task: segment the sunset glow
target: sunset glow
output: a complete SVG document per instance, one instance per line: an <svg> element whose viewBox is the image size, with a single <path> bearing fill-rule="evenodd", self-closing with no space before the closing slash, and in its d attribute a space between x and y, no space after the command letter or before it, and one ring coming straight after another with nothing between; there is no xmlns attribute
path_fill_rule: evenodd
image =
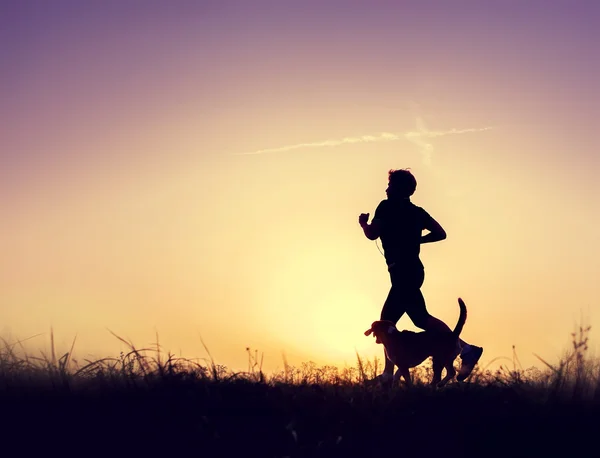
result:
<svg viewBox="0 0 600 458"><path fill-rule="evenodd" d="M389 168L411 168L419 183L412 201L427 210L448 232L447 240L421 247L426 276L423 291L430 312L453 327L458 316L457 296L465 300L469 313L462 337L485 348L482 365L515 349L524 367L539 363L534 352L550 360L560 356L576 326L590 323L593 350L600 328L600 186L599 103L598 2L279 2L261 1L149 2L133 7L117 2L4 2L0 8L2 71L0 122L0 335L10 342L40 334L24 344L33 352L48 345L51 326L60 351L66 352L77 335L75 351L81 359L118 353L123 346L108 330L145 347L159 338L164 349L192 358L206 358L201 337L217 362L235 370L247 368L247 346L265 354L264 369L282 368L284 355L292 365L311 360L320 364L355 365L357 355L382 357L381 347L363 333L378 316L390 287L380 244L365 239L357 220L359 213L372 213L385 195ZM405 315L398 328L416 329Z"/></svg>

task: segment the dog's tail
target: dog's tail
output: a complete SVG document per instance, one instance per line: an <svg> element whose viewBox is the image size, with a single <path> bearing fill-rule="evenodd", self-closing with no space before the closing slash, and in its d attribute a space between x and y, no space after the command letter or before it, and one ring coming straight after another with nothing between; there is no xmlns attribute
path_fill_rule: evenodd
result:
<svg viewBox="0 0 600 458"><path fill-rule="evenodd" d="M466 306L464 302L461 298L458 298L458 301L460 309L460 313L458 321L453 331L452 331L456 338L458 338L459 337L467 318L467 311Z"/></svg>

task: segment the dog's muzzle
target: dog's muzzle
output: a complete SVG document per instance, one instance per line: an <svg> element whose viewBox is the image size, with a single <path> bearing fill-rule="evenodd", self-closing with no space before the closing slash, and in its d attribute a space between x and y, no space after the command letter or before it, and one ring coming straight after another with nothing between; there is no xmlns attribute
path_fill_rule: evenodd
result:
<svg viewBox="0 0 600 458"><path fill-rule="evenodd" d="M368 330L363 333L367 336L372 335L370 334L374 333L374 332L372 328ZM377 344L381 344L382 343L376 333L374 335L375 339L376 337L376 342Z"/></svg>

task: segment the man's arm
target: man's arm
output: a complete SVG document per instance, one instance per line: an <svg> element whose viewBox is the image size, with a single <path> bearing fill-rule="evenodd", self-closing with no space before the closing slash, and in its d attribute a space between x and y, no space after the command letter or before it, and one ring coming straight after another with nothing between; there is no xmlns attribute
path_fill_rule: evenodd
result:
<svg viewBox="0 0 600 458"><path fill-rule="evenodd" d="M376 240L380 235L380 221L375 217L371 223L372 224L368 224L369 213L364 213L359 216L359 223L362 228L365 235L368 239L372 240Z"/></svg>
<svg viewBox="0 0 600 458"><path fill-rule="evenodd" d="M380 201L380 203L376 209L373 219L368 225L369 213L364 213L359 216L359 223L362 228L365 235L369 240L375 240L380 237L381 231L382 223L385 219L385 215L387 214L387 201Z"/></svg>
<svg viewBox="0 0 600 458"><path fill-rule="evenodd" d="M420 244L436 242L446 239L446 233L442 226L431 216L427 215L428 216L425 220L425 227L423 227L431 232L421 237Z"/></svg>
<svg viewBox="0 0 600 458"><path fill-rule="evenodd" d="M380 227L379 220L375 219L369 224L365 221L359 221L365 235L369 240L376 240L380 235ZM368 213L367 218L368 220Z"/></svg>

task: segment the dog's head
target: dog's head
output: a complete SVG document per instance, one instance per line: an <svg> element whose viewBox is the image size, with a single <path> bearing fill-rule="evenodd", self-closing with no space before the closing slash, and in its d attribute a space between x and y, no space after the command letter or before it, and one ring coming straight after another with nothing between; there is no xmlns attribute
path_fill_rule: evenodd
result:
<svg viewBox="0 0 600 458"><path fill-rule="evenodd" d="M393 322L385 320L380 320L372 323L371 328L363 333L367 336L374 334L376 339L376 343L382 343L381 339L380 337L385 334L391 334L397 331L397 330Z"/></svg>

